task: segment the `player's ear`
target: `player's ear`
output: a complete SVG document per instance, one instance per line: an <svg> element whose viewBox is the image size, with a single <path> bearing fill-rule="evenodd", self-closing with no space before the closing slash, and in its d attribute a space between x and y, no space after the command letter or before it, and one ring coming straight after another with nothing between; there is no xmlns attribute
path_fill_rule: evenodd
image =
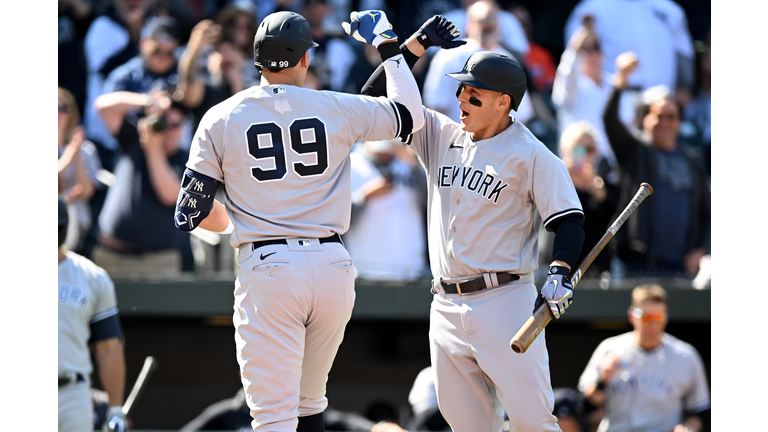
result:
<svg viewBox="0 0 768 432"><path fill-rule="evenodd" d="M508 94L502 93L498 99L497 100L497 109L500 111L506 111L508 112L511 108L511 98Z"/></svg>
<svg viewBox="0 0 768 432"><path fill-rule="evenodd" d="M302 68L308 68L309 66L309 50L307 50L302 56L300 60L300 64Z"/></svg>

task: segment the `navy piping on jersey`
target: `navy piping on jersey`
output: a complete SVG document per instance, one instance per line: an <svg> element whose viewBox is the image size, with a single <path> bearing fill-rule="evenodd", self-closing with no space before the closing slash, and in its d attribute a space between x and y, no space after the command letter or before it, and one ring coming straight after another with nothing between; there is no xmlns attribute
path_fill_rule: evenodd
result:
<svg viewBox="0 0 768 432"><path fill-rule="evenodd" d="M397 122L395 138L401 135L402 131L402 126L401 114L399 108L395 102L391 100L389 101L392 106L393 110L394 110Z"/></svg>
<svg viewBox="0 0 768 432"><path fill-rule="evenodd" d="M583 210L576 208L571 208L554 214L552 215L544 221L544 225L547 231L551 231L550 225L554 220L571 215L580 215L583 221L584 215Z"/></svg>
<svg viewBox="0 0 768 432"><path fill-rule="evenodd" d="M409 110L403 105L398 102L394 102L400 116L400 120L401 124L400 131L396 136L401 138L401 140L411 134L413 130L413 119Z"/></svg>

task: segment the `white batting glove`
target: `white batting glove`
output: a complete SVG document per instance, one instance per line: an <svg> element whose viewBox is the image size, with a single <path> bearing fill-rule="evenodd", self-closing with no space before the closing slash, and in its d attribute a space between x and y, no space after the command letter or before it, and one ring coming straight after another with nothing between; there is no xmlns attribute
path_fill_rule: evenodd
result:
<svg viewBox="0 0 768 432"><path fill-rule="evenodd" d="M573 292L572 290L573 286L570 280L570 272L567 267L561 266L552 266L549 269L547 278L534 305L534 312L545 299L547 301L554 317L558 319L572 303Z"/></svg>
<svg viewBox="0 0 768 432"><path fill-rule="evenodd" d="M108 411L103 425L103 432L124 432L128 430L127 427L126 419L122 406L111 406Z"/></svg>
<svg viewBox="0 0 768 432"><path fill-rule="evenodd" d="M393 31L384 11L378 10L368 10L364 11L352 11L350 15L350 23L343 22L342 26L345 32L350 36L362 42L378 47L381 42L393 39L397 37Z"/></svg>

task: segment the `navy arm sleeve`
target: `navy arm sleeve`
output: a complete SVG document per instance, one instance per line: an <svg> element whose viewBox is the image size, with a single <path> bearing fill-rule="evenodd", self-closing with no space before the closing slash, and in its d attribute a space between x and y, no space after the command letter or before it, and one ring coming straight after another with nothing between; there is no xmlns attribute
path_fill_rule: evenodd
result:
<svg viewBox="0 0 768 432"><path fill-rule="evenodd" d="M569 264L573 270L578 263L576 262L580 254L585 237L584 226L582 215L578 214L565 217L560 220L553 222L552 227L555 234L553 249L552 259L563 261Z"/></svg>

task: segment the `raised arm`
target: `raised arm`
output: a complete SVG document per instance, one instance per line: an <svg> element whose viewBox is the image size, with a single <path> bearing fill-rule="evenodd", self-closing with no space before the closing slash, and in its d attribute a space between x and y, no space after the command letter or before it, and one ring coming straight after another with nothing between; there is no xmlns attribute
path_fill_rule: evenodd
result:
<svg viewBox="0 0 768 432"><path fill-rule="evenodd" d="M412 69L416 63L424 54L429 47L436 46L447 49L454 48L466 44L466 41L458 40L460 33L453 23L441 15L436 15L429 19L410 37L400 46L400 50L409 68ZM361 90L361 94L377 97L385 95L387 82L382 63L373 73Z"/></svg>
<svg viewBox="0 0 768 432"><path fill-rule="evenodd" d="M624 165L630 162L634 154L634 147L636 140L627 127L622 121L619 115L620 99L622 93L628 82L629 75L635 70L638 64L637 57L632 53L627 52L620 55L616 60L617 68L617 72L614 78L613 89L606 104L604 111L603 118L606 135L613 150L619 164Z"/></svg>

